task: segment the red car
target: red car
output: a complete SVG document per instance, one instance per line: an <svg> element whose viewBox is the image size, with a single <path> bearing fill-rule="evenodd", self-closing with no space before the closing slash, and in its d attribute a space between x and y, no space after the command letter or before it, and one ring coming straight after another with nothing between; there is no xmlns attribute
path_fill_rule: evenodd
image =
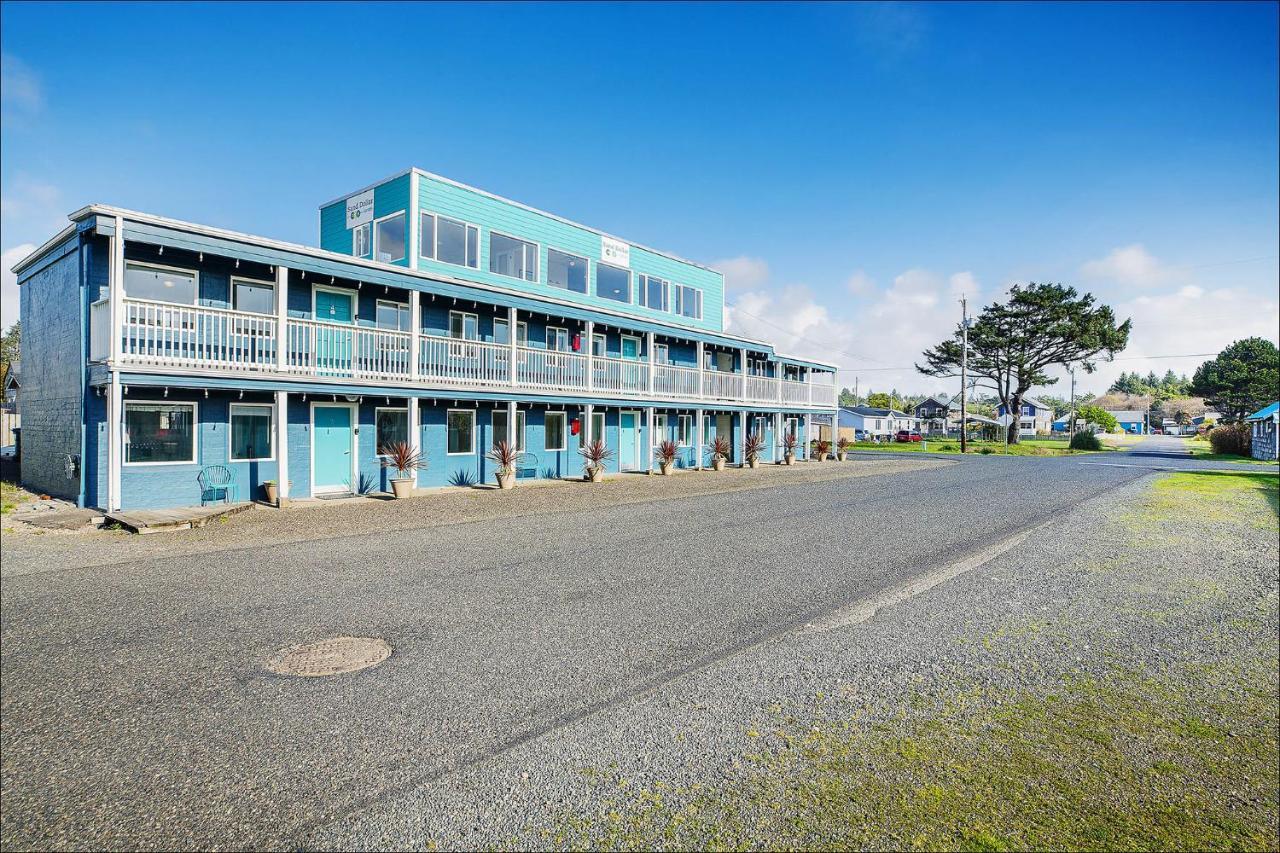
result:
<svg viewBox="0 0 1280 853"><path fill-rule="evenodd" d="M895 440L899 442L918 442L922 441L922 437L920 433L907 430L899 430L895 436Z"/></svg>

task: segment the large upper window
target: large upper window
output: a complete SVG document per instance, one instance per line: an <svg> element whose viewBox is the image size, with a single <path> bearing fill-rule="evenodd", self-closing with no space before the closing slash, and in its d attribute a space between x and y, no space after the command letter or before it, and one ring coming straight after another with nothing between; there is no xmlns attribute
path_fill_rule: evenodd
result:
<svg viewBox="0 0 1280 853"><path fill-rule="evenodd" d="M400 408L384 408L378 407L375 412L375 446L377 455L386 455L390 447L398 443L408 443L409 438L408 427L408 410Z"/></svg>
<svg viewBox="0 0 1280 853"><path fill-rule="evenodd" d="M192 403L149 403L125 402L124 407L124 463L129 464L162 463L195 463L195 432L196 406Z"/></svg>
<svg viewBox="0 0 1280 853"><path fill-rule="evenodd" d="M597 281L596 292L599 297L631 304L631 273L627 270L603 263L596 263L596 275Z"/></svg>
<svg viewBox="0 0 1280 853"><path fill-rule="evenodd" d="M231 404L230 409L230 436L231 440L230 459L234 461L267 460L273 458L273 437L272 422L273 406L267 405Z"/></svg>
<svg viewBox="0 0 1280 853"><path fill-rule="evenodd" d="M128 263L125 269L125 292L130 298L194 305L197 297L197 272L147 265Z"/></svg>
<svg viewBox="0 0 1280 853"><path fill-rule="evenodd" d="M702 294L701 290L691 287L676 284L673 288L673 313L693 319L702 319Z"/></svg>
<svg viewBox="0 0 1280 853"><path fill-rule="evenodd" d="M587 287L588 262L586 258L566 253L553 249L548 249L548 262L547 281L549 285L580 293L586 293Z"/></svg>
<svg viewBox="0 0 1280 853"><path fill-rule="evenodd" d="M538 281L538 248L535 244L494 232L490 232L490 272L531 281Z"/></svg>
<svg viewBox="0 0 1280 853"><path fill-rule="evenodd" d="M269 314L275 311L274 294L274 283L234 278L232 280L234 309L246 312Z"/></svg>
<svg viewBox="0 0 1280 853"><path fill-rule="evenodd" d="M374 246L375 260L388 263L402 261L406 256L406 246L405 213L401 212L374 222Z"/></svg>
<svg viewBox="0 0 1280 853"><path fill-rule="evenodd" d="M639 304L660 311L669 311L669 281L650 276L641 275L639 285Z"/></svg>
<svg viewBox="0 0 1280 853"><path fill-rule="evenodd" d="M420 253L422 257L452 264L478 269L478 240L479 230L477 226L432 213L425 212L421 214L420 229Z"/></svg>
<svg viewBox="0 0 1280 853"><path fill-rule="evenodd" d="M471 454L475 452L474 436L475 414L473 410L452 410L447 411L447 453L451 455Z"/></svg>

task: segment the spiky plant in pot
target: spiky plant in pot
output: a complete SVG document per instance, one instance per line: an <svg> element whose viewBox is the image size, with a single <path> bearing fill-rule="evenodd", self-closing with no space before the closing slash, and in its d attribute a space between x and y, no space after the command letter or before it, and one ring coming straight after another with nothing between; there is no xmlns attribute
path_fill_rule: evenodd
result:
<svg viewBox="0 0 1280 853"><path fill-rule="evenodd" d="M847 438L841 437L837 442L837 450L836 457L837 461L844 461L847 453L851 444Z"/></svg>
<svg viewBox="0 0 1280 853"><path fill-rule="evenodd" d="M749 467L755 469L758 465L760 456L763 452L765 445L765 441L764 436L754 431L748 433L744 441L744 456Z"/></svg>
<svg viewBox="0 0 1280 853"><path fill-rule="evenodd" d="M500 440L485 456L494 463L496 468L496 478L500 489L507 490L514 488L516 483L516 469L525 454L514 447L504 440Z"/></svg>
<svg viewBox="0 0 1280 853"><path fill-rule="evenodd" d="M728 439L718 434L712 441L709 449L711 457L712 466L715 471L720 471L724 470L726 463L732 452L732 447Z"/></svg>
<svg viewBox="0 0 1280 853"><path fill-rule="evenodd" d="M679 456L679 445L673 441L668 439L659 443L655 450L655 454L659 463L661 475L669 476Z"/></svg>
<svg viewBox="0 0 1280 853"><path fill-rule="evenodd" d="M608 448L602 439L596 438L579 449L579 453L584 459L584 474L586 478L595 483L601 482L607 466L607 462L613 458L614 452Z"/></svg>
<svg viewBox="0 0 1280 853"><path fill-rule="evenodd" d="M426 462L421 453L406 442L394 442L380 449L383 467L393 469L396 475L391 478L392 489L395 499L401 499L407 497L412 493L416 471L426 467Z"/></svg>
<svg viewBox="0 0 1280 853"><path fill-rule="evenodd" d="M791 432L784 432L781 443L784 457L784 463L789 466L794 464L796 449L798 442L797 436Z"/></svg>
<svg viewBox="0 0 1280 853"><path fill-rule="evenodd" d="M829 441L823 439L819 439L814 444L814 458L818 461L825 461L830 451L831 446Z"/></svg>

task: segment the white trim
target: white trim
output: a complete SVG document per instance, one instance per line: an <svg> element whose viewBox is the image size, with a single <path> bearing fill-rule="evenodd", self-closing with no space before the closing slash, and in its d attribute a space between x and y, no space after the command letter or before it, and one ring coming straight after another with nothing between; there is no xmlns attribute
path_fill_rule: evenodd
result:
<svg viewBox="0 0 1280 853"><path fill-rule="evenodd" d="M359 446L358 436L359 414L358 403L352 402L318 401L312 400L310 406L310 437L309 496L314 497L318 494L340 493L344 491L340 485L331 485L317 490L316 479L315 452L315 411L317 407L347 407L351 413L351 474L347 490L354 494L359 494L358 450Z"/></svg>
<svg viewBox="0 0 1280 853"><path fill-rule="evenodd" d="M490 238L489 255L489 266L487 273L517 280L528 283L545 284L542 279L541 260L542 245L532 240L489 227L488 234ZM492 269L493 255L491 241L494 235L501 236L534 247L534 277L531 279L499 272Z"/></svg>
<svg viewBox="0 0 1280 853"><path fill-rule="evenodd" d="M355 325L358 319L359 303L358 290L343 287L312 283L311 321L330 322L332 321L322 320L318 315L316 305L316 293L320 291L347 295L351 297L352 303L352 316L349 325ZM343 323L334 323L338 325L348 325Z"/></svg>
<svg viewBox="0 0 1280 853"><path fill-rule="evenodd" d="M643 340L639 335L624 334L620 334L620 343L619 358L625 359L625 348L621 343L629 339L636 341L636 355L635 360L639 361L643 359Z"/></svg>
<svg viewBox="0 0 1280 853"><path fill-rule="evenodd" d="M372 222L366 222L352 228L352 257L361 258L372 258ZM368 235L365 239L366 251L362 253L357 253L358 245L357 234L366 233Z"/></svg>
<svg viewBox="0 0 1280 853"><path fill-rule="evenodd" d="M619 445L618 449L619 471L638 471L644 469L640 467L642 460L643 438L641 422L641 409L619 408ZM624 432L622 426L622 417L625 413L635 415L635 452L634 467L630 469L622 469L622 446L624 438Z"/></svg>
<svg viewBox="0 0 1280 853"><path fill-rule="evenodd" d="M276 420L276 407L274 403L253 403L233 402L229 406L227 428L227 463L275 461L277 457ZM233 437L233 419L237 408L242 409L247 408L268 409L270 413L270 427L269 431L270 439L271 455L266 457L238 458L233 457L234 442Z"/></svg>
<svg viewBox="0 0 1280 853"><path fill-rule="evenodd" d="M572 341L567 327L547 324L544 328L544 340L547 352L562 352L567 353L572 352ZM566 348L562 350L557 347L553 348L551 344L551 332L564 333ZM557 339L560 335L556 335Z"/></svg>
<svg viewBox="0 0 1280 853"><path fill-rule="evenodd" d="M407 211L402 209L372 220L373 231L372 242L372 258L378 263L390 266L399 266L399 262L407 260L408 256L409 227ZM378 247L378 224L398 216L406 217L404 243L402 247L404 253L398 258L386 261L377 260L379 256Z"/></svg>
<svg viewBox="0 0 1280 853"><path fill-rule="evenodd" d="M406 442L412 446L412 427L410 413L411 406L407 404L403 407L391 406L375 406L375 415L373 423L373 434L375 454L375 458L387 458L385 454L379 453L378 430L378 413L383 411L398 412L403 413L406 418Z"/></svg>
<svg viewBox="0 0 1280 853"><path fill-rule="evenodd" d="M275 406L278 414L275 423L276 434L273 438L273 449L277 454L277 496L280 501L288 500L290 493L290 488L288 464L288 391L276 391L274 394Z"/></svg>
<svg viewBox="0 0 1280 853"><path fill-rule="evenodd" d="M420 222L419 175L411 171L409 192L410 198L407 214L406 255L409 267L415 271L419 268L419 260L420 236L419 232Z"/></svg>
<svg viewBox="0 0 1280 853"><path fill-rule="evenodd" d="M192 307L199 307L201 296L201 277L200 270L150 262L131 260L124 260L121 280L122 288L128 297L127 274L129 267L140 267L190 275L194 277L193 299L191 303L159 299L149 299L149 301L178 305L188 305Z"/></svg>
<svg viewBox="0 0 1280 853"><path fill-rule="evenodd" d="M374 327L389 331L393 330L378 326L377 309L381 306L385 305L394 306L397 311L397 326L395 331L413 332L412 324L411 307L408 301L402 302L386 297L382 297L375 300ZM404 308L408 317L410 325L409 329L400 329L398 325L399 321L399 309Z"/></svg>
<svg viewBox="0 0 1280 853"><path fill-rule="evenodd" d="M449 327L446 334L446 338L450 340L481 342L480 335L478 317L478 313L451 309L448 313L448 321ZM475 326L476 338L470 338L465 337L465 320L462 325L464 337L456 337L452 334L453 326L452 321L455 314L464 318L469 317L475 319Z"/></svg>
<svg viewBox="0 0 1280 853"><path fill-rule="evenodd" d="M653 432L650 436L650 445L655 448L661 443L658 439L659 433L665 442L668 429L670 425L668 421L668 415L665 413L655 413L653 417ZM657 426L659 421L661 421L661 427Z"/></svg>
<svg viewBox="0 0 1280 853"><path fill-rule="evenodd" d="M478 224L452 216L429 210L420 210L417 218L419 234L417 245L417 258L451 266L472 270L479 272L482 227ZM464 262L460 264L439 258L439 221L442 218L463 226L464 236L463 252ZM430 256L422 254L421 237L421 218L429 215L433 220L432 233L433 237L432 252ZM477 235L474 266L466 263L467 253L467 237L470 229L474 229Z"/></svg>
<svg viewBox="0 0 1280 853"><path fill-rule="evenodd" d="M276 300L278 296L275 280L260 280L242 276L231 276L229 280L229 302L232 310L241 311L245 313L260 314L264 316L273 316L276 312ZM255 285L269 287L273 292L272 309L266 312L245 311L237 306L236 287L237 282L242 282Z"/></svg>
<svg viewBox="0 0 1280 853"><path fill-rule="evenodd" d="M200 464L200 434L199 405L196 401L146 400L122 400L120 416L121 433L120 458L122 467L144 467L196 465ZM127 416L130 406L149 406L191 407L192 412L192 457L188 460L137 462L128 462L128 448L130 443L127 426Z"/></svg>
<svg viewBox="0 0 1280 853"><path fill-rule="evenodd" d="M509 430L503 434L502 440L508 440L508 436L513 434L516 440L515 445L518 451L525 452L527 448L526 435L527 421L526 410L516 408L516 423L514 431ZM493 408L491 415L491 433L497 433L493 421L493 417L500 413L505 417L510 417L510 411L507 405ZM495 443L495 436L491 436L491 449Z"/></svg>
<svg viewBox="0 0 1280 853"><path fill-rule="evenodd" d="M677 414L677 442L680 447L689 447L688 438L693 428L693 416L686 414ZM681 439L681 433L685 435Z"/></svg>
<svg viewBox="0 0 1280 853"><path fill-rule="evenodd" d="M567 450L568 444L567 440L568 424L567 414L566 410L548 410L544 412L544 452L562 452ZM559 447L553 447L547 446L547 438L548 432L546 426L547 419L553 417L558 417L561 422L561 429L560 431L561 443Z"/></svg>
<svg viewBox="0 0 1280 853"><path fill-rule="evenodd" d="M602 345L599 357L608 357L607 338L607 333L592 332L590 344L593 349L594 345L594 342L598 339ZM588 350L594 353L594 349Z"/></svg>
<svg viewBox="0 0 1280 853"><path fill-rule="evenodd" d="M446 411L446 429L445 442L446 456L458 457L463 456L474 456L476 452L478 421L476 408L469 409L457 408L448 408ZM471 446L470 450L461 452L450 452L448 449L449 416L455 412L470 413L472 422L471 433Z"/></svg>

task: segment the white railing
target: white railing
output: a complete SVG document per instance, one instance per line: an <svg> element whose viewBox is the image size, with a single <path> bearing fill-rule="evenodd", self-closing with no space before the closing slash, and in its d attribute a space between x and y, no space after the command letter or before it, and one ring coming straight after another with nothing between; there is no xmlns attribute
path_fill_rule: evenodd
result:
<svg viewBox="0 0 1280 853"><path fill-rule="evenodd" d="M274 365L276 349L276 322L273 316L213 308L188 306L140 300L125 300L121 346L121 354L138 363L165 365L195 364L234 370L260 370Z"/></svg>
<svg viewBox="0 0 1280 853"><path fill-rule="evenodd" d="M669 365L656 366L654 388L655 394L665 396L690 397L695 398L699 396L699 372L696 368L692 368Z"/></svg>
<svg viewBox="0 0 1280 853"><path fill-rule="evenodd" d="M642 394L648 392L648 363L641 361L608 357L595 357L594 362L593 391L611 394Z"/></svg>
<svg viewBox="0 0 1280 853"><path fill-rule="evenodd" d="M420 336L419 378L452 384L498 386L510 384L510 347L506 345L434 336Z"/></svg>
<svg viewBox="0 0 1280 853"><path fill-rule="evenodd" d="M284 372L292 375L391 383L478 387L540 389L636 398L652 397L699 403L705 401L835 407L834 386L672 365L654 365L651 386L648 360L595 356L588 378L588 358L583 354L517 346L513 385L511 345L419 334L415 377L412 333L297 318L287 318L282 342L275 315L131 299L124 301L119 357L125 363L239 371ZM103 300L90 305L90 356L97 362L111 357L111 302Z"/></svg>
<svg viewBox="0 0 1280 853"><path fill-rule="evenodd" d="M111 318L110 301L105 299L90 304L90 361L104 361L110 356Z"/></svg>

